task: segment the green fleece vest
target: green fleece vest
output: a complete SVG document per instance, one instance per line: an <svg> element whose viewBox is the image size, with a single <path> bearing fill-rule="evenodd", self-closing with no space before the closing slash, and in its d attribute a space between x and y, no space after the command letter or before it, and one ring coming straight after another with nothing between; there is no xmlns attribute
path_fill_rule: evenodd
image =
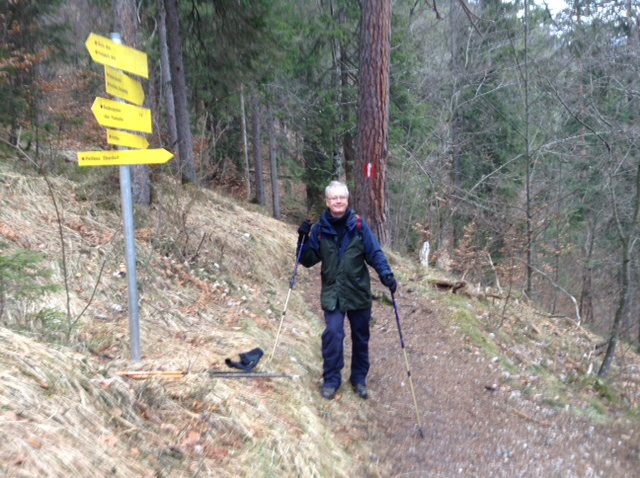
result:
<svg viewBox="0 0 640 478"><path fill-rule="evenodd" d="M321 273L322 282L321 305L323 309L333 311L339 306L340 310L344 311L366 309L371 308L372 304L370 275L365 260L365 247L359 234L355 234L351 239L340 262L339 255L337 237L326 235L320 239L319 255L322 262ZM348 233L344 240L349 240Z"/></svg>

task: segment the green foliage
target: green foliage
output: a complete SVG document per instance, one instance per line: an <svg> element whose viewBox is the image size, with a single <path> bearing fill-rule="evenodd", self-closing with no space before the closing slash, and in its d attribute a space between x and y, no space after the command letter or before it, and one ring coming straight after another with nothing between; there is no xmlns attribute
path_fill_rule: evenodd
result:
<svg viewBox="0 0 640 478"><path fill-rule="evenodd" d="M47 256L42 253L36 253L26 250L19 250L4 254L0 254L0 320L6 323L2 316L11 312L12 322L7 324L17 329L22 329L42 334L49 340L63 341L68 336L68 322L64 314L52 308L39 308L38 304L49 292L55 292L61 289L58 285L47 283L51 276L51 270L43 266L42 262ZM4 249L4 245L0 244L0 251Z"/></svg>
<svg viewBox="0 0 640 478"><path fill-rule="evenodd" d="M593 387L594 391L597 392L600 397L606 400L610 403L617 404L618 398L615 388L611 382L602 379L598 377L594 380Z"/></svg>
<svg viewBox="0 0 640 478"><path fill-rule="evenodd" d="M42 253L37 253L26 250L19 250L6 254L0 255L0 299L3 305L9 296L14 300L35 300L50 292L56 291L60 288L56 285L42 283L51 277L51 270L42 266L42 262L47 256ZM0 244L0 251L7 247ZM2 308L0 308L0 318L1 316Z"/></svg>
<svg viewBox="0 0 640 478"><path fill-rule="evenodd" d="M66 343L74 329L79 327L78 322L70 322L64 313L56 309L46 307L37 311L33 316L32 321L41 338L49 342Z"/></svg>
<svg viewBox="0 0 640 478"><path fill-rule="evenodd" d="M38 0L34 1L1 2L0 7L0 16L5 26L10 26L4 32L3 41L0 45L0 96L3 100L0 104L0 125L11 125L14 130L20 122L31 123L38 111L36 106L38 94L37 67L61 52L62 40L63 24L53 21L43 21L60 6L61 0Z"/></svg>

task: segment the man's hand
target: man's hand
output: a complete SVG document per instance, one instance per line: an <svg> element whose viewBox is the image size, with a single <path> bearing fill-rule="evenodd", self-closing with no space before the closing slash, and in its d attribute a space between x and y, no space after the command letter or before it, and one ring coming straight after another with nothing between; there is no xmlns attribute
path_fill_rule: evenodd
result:
<svg viewBox="0 0 640 478"><path fill-rule="evenodd" d="M392 294L396 293L397 287L397 282L393 274L387 274L381 278L383 285L384 285L389 288Z"/></svg>
<svg viewBox="0 0 640 478"><path fill-rule="evenodd" d="M299 238L306 238L309 234L311 230L312 225L311 220L307 219L299 226L298 230Z"/></svg>

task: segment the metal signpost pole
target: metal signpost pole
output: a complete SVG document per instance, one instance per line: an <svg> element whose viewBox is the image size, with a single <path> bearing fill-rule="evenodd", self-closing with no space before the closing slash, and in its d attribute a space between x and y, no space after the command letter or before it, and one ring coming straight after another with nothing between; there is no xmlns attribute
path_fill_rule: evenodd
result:
<svg viewBox="0 0 640 478"><path fill-rule="evenodd" d="M125 244L125 256L126 270L128 285L128 299L131 355L132 360L137 361L141 359L139 320L139 309L137 287L136 258L135 247L135 236L134 231L131 180L131 173L130 166L126 165L120 165L119 169L122 206L123 225ZM119 33L111 33L111 40L115 43L121 44L121 37ZM119 146L118 149L125 149Z"/></svg>

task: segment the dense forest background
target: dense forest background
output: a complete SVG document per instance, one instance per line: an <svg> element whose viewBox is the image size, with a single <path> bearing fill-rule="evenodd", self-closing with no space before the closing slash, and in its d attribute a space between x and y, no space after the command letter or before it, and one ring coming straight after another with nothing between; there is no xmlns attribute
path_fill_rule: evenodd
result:
<svg viewBox="0 0 640 478"><path fill-rule="evenodd" d="M333 178L344 179L352 188L352 203L374 223L384 245L415 257L429 243L429 262L486 292L490 288L535 301L551 314L564 315L608 337L606 357L612 357L619 339L640 348L640 265L637 240L640 233L640 166L638 112L640 108L640 6L636 0L569 0L564 10L551 12L544 1L380 1L390 6L390 54L386 112L378 109L384 122L381 135L370 137L382 152L378 158L365 158L367 126L379 124L362 112L369 95L362 94L364 47L378 27L385 28L385 11L371 12L373 1L209 0L160 1L14 0L0 4L0 139L26 153L46 175L78 175L76 151L110 148L90 109L96 96L104 96L104 68L91 60L84 43L89 35L123 31L123 42L148 54L150 75L143 83L155 126L148 143L174 151L176 158L165 166L135 166L134 185L138 207L153 205L154 176L172 174L180 184L219 189L262 205L267 213L293 223L322 212L322 188ZM103 188L116 188L117 168L100 168ZM380 183L366 183L362 165L377 164ZM606 375L610 361L605 358L600 373ZM105 189L96 188L95 196L105 195Z"/></svg>

